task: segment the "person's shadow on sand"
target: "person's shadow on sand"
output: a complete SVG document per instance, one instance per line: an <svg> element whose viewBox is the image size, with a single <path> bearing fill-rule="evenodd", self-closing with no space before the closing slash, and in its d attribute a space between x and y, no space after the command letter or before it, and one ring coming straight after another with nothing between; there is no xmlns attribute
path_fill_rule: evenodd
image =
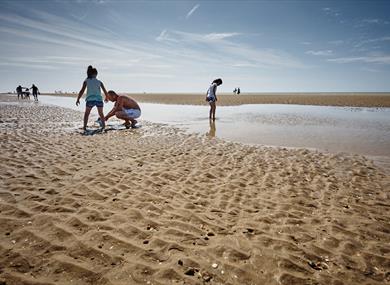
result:
<svg viewBox="0 0 390 285"><path fill-rule="evenodd" d="M208 132L205 134L210 138L214 138L216 135L216 129L215 120L211 120L210 118L209 123L209 128L210 128Z"/></svg>

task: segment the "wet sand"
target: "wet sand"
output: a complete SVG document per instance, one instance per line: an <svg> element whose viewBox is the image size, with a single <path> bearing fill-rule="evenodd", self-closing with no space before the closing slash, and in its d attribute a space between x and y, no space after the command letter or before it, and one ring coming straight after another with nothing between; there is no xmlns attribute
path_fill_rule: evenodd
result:
<svg viewBox="0 0 390 285"><path fill-rule="evenodd" d="M376 107L390 107L390 93L271 93L259 93L257 94L249 94L231 95L224 94L218 95L218 100L217 105L222 106L228 106L248 104L290 104L309 105L332 106ZM171 104L200 105L207 105L204 94L137 94L125 93L129 96L140 102ZM74 94L45 94L45 95L68 96L77 96Z"/></svg>
<svg viewBox="0 0 390 285"><path fill-rule="evenodd" d="M0 281L8 284L333 284L384 284L390 281L390 199L390 180L387 174L366 157L324 153L305 149L291 149L244 145L198 135L189 135L170 127L144 122L141 129L109 132L91 137L79 134L83 113L26 102L16 105L11 99L1 98L10 102L0 105L1 164L0 205Z"/></svg>

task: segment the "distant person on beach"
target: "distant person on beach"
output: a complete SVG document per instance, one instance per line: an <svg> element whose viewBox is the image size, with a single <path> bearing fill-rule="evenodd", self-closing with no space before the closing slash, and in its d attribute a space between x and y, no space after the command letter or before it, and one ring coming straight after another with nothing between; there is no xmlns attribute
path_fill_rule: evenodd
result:
<svg viewBox="0 0 390 285"><path fill-rule="evenodd" d="M222 80L223 79L217 78L219 79L215 79L211 84L206 94L206 101L209 102L210 106L209 119L211 119L215 120L216 104L217 98L216 94L217 88L217 86L219 86L223 83Z"/></svg>
<svg viewBox="0 0 390 285"><path fill-rule="evenodd" d="M23 96L22 91L23 93L22 86L20 85L16 88L17 96L18 94L18 99L20 99L20 96L22 100L23 98Z"/></svg>
<svg viewBox="0 0 390 285"><path fill-rule="evenodd" d="M107 92L102 82L96 78L98 73L97 69L92 67L93 66L88 66L87 73L87 77L84 81L81 89L78 95L76 103L77 107L80 103L80 99L84 92L86 88L87 90L86 103L86 107L84 115L84 121L83 130L86 131L88 121L91 110L95 106L97 107L99 116L101 120L101 126L103 130L105 127L105 123L103 111L103 99L101 95L101 88L105 95L105 102L107 99Z"/></svg>
<svg viewBox="0 0 390 285"><path fill-rule="evenodd" d="M239 86L237 89L237 94L238 96L241 92Z"/></svg>
<svg viewBox="0 0 390 285"><path fill-rule="evenodd" d="M137 102L131 98L123 95L117 95L114 91L110 90L108 93L108 100L115 103L113 109L103 118L106 122L110 117L115 116L120 119L124 120L125 122L124 124L126 128L135 128L137 123L136 119L141 116L141 110Z"/></svg>
<svg viewBox="0 0 390 285"><path fill-rule="evenodd" d="M38 101L38 99L39 89L33 84L31 88L32 89L32 93L34 98L34 101Z"/></svg>
<svg viewBox="0 0 390 285"><path fill-rule="evenodd" d="M25 91L22 91L22 95L23 95L25 99L29 99L30 101L30 93L29 88L25 88Z"/></svg>

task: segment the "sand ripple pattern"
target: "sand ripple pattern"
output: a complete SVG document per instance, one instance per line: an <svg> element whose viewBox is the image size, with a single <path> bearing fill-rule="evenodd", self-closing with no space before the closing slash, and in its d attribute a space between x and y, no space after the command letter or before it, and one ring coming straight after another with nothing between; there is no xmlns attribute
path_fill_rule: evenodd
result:
<svg viewBox="0 0 390 285"><path fill-rule="evenodd" d="M32 105L0 105L1 166L0 171L0 284L278 284L390 284L390 222L389 177L364 157L341 154L326 154L314 151L246 146L193 135L184 135L177 130L146 123L141 129L107 133L86 138L74 132L75 126L81 122L82 114L58 108Z"/></svg>

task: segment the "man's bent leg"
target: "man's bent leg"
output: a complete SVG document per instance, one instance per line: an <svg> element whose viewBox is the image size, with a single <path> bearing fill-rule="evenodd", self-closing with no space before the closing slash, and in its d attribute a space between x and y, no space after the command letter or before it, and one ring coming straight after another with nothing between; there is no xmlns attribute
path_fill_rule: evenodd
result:
<svg viewBox="0 0 390 285"><path fill-rule="evenodd" d="M131 117L129 117L127 113L123 111L119 111L115 113L116 117L120 119L125 120L125 124L126 128L129 128L131 126L135 126L135 125L137 122L138 121Z"/></svg>

